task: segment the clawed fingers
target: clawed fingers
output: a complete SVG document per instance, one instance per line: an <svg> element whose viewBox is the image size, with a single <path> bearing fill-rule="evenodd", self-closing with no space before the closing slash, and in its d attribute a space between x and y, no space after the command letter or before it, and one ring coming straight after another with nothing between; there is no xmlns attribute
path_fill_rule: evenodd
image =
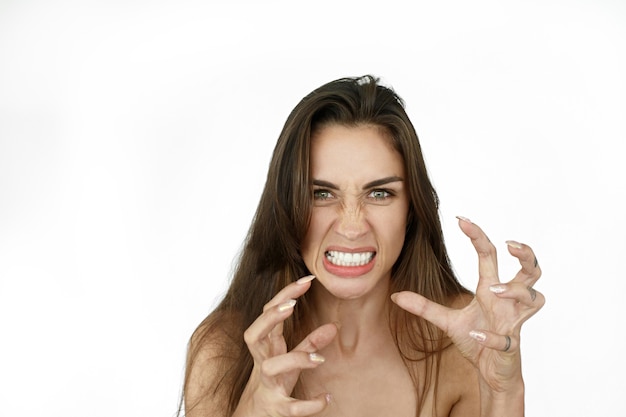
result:
<svg viewBox="0 0 626 417"><path fill-rule="evenodd" d="M288 318L292 313L297 301L295 299L305 293L310 287L310 281L314 278L310 276L301 279L287 286L282 290L264 306L263 312L244 333L244 340L255 361L260 361L270 356L286 353L286 345L283 337L282 328L284 320Z"/></svg>
<svg viewBox="0 0 626 417"><path fill-rule="evenodd" d="M296 370L311 369L316 367L325 362L325 358L321 355L317 353L310 353L293 351L286 354L270 358L262 362L261 370L263 375L266 377L276 377L282 374Z"/></svg>
<svg viewBox="0 0 626 417"><path fill-rule="evenodd" d="M511 281L509 284L496 284L489 287L490 291L495 294L500 298L511 299L529 307L540 308L545 304L545 296L532 287L526 285L518 282Z"/></svg>
<svg viewBox="0 0 626 417"><path fill-rule="evenodd" d="M314 330L297 345L294 349L294 351L301 351L311 353L315 352L327 346L334 338L337 334L338 330L337 326L333 323L329 323L321 326Z"/></svg>
<svg viewBox="0 0 626 417"><path fill-rule="evenodd" d="M322 394L310 400L298 400L291 398L280 407L280 415L297 417L314 415L320 413L327 405L330 401L330 394Z"/></svg>
<svg viewBox="0 0 626 417"><path fill-rule="evenodd" d="M487 236L480 227L467 218L458 216L459 222L459 226L463 232L469 237L478 255L479 263L479 286L494 284L499 282L498 273L498 266L496 249Z"/></svg>
<svg viewBox="0 0 626 417"><path fill-rule="evenodd" d="M295 299L299 297L305 293L311 286L310 282L316 277L312 275L301 278L285 287L280 291L265 305L263 310L264 312L271 308L287 301L291 299Z"/></svg>
<svg viewBox="0 0 626 417"><path fill-rule="evenodd" d="M484 330L472 330L468 335L485 347L503 352L511 352L515 350L519 347L519 338L508 335L502 335Z"/></svg>
<svg viewBox="0 0 626 417"><path fill-rule="evenodd" d="M519 259L521 269L511 281L507 284L498 284L492 285L488 288L499 297L504 298L513 299L519 303L531 308L535 312L539 310L545 303L545 299L544 295L536 290L533 286L541 276L541 270L534 252L529 246L515 241L510 240L506 242L510 253Z"/></svg>
<svg viewBox="0 0 626 417"><path fill-rule="evenodd" d="M307 410L311 407L315 407L320 405L318 400L312 400L303 404L299 401L289 397L302 370L315 368L325 363L325 357L316 351L327 346L337 334L337 327L333 324L327 324L318 328L312 332L295 348L290 352L267 358L259 362L261 379L264 386L269 387L276 393L280 393L275 404L276 407L289 407L289 413L283 413L279 415L310 415L308 414L298 414ZM293 411L291 407L297 407ZM321 405L326 406L323 401Z"/></svg>
<svg viewBox="0 0 626 417"><path fill-rule="evenodd" d="M306 292L311 286L310 281L315 277L309 276L301 279L285 287L264 306L262 314L244 331L244 340L254 360L253 377L249 382L252 399L248 401L269 415L294 416L306 416L319 414L326 406L331 398L326 393L307 400L299 400L290 396L302 370L315 368L325 363L325 358L317 351L330 343L337 333L337 327L334 323L321 326L312 332L292 351L288 352L283 333L283 323L293 313L297 298Z"/></svg>
<svg viewBox="0 0 626 417"><path fill-rule="evenodd" d="M419 294L408 291L403 291L391 295L391 299L399 306L405 310L413 314L421 317L431 322L441 329L446 332L448 331L449 316L450 308L441 305L430 300Z"/></svg>
<svg viewBox="0 0 626 417"><path fill-rule="evenodd" d="M327 393L323 393L306 400L296 399L280 391L273 390L269 391L263 390L253 402L253 406L263 414L256 414L254 415L273 416L279 416L300 417L316 415L322 412L331 401L331 396Z"/></svg>
<svg viewBox="0 0 626 417"><path fill-rule="evenodd" d="M521 269L513 280L523 282L528 286L531 287L535 284L542 274L541 268L534 252L529 246L512 240L506 241L510 254L518 258L521 266Z"/></svg>
<svg viewBox="0 0 626 417"><path fill-rule="evenodd" d="M507 291L507 285L499 283L496 249L486 236L482 229L465 217L458 217L460 226L463 231L471 240L479 256L479 290L487 283L491 291L500 295L504 298L513 298L526 305L540 308L545 303L545 298L532 287L541 276L541 268L534 252L528 245L512 240L506 241L510 254L518 258L521 268L510 284L516 283L521 285L511 287Z"/></svg>
<svg viewBox="0 0 626 417"><path fill-rule="evenodd" d="M272 354L286 353L278 351L278 346L282 347L284 341L281 341L282 335L282 331L280 334L272 333L275 327L282 323L282 322L293 313L293 308L296 302L295 300L289 300L263 312L244 333L244 340L247 345L250 352L255 360L261 360Z"/></svg>

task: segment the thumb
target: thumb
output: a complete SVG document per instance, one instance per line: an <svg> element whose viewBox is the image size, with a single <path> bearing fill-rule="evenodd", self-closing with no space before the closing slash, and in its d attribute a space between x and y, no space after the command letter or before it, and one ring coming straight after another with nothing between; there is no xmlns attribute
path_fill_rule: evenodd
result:
<svg viewBox="0 0 626 417"><path fill-rule="evenodd" d="M408 291L403 291L390 295L393 302L403 309L413 314L421 317L429 321L446 332L448 331L449 312L452 310L449 308L434 302L419 294Z"/></svg>
<svg viewBox="0 0 626 417"><path fill-rule="evenodd" d="M316 415L323 411L329 404L332 400L331 394L325 393L317 396L309 400L295 400L288 405L287 415L298 416L305 416Z"/></svg>

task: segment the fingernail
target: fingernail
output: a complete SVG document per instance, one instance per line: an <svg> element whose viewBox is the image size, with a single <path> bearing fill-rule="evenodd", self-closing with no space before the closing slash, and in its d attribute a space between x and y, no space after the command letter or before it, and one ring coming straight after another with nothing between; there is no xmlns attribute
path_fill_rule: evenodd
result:
<svg viewBox="0 0 626 417"><path fill-rule="evenodd" d="M327 404L331 404L330 403L332 399L332 397L330 393L327 393L325 396L325 397Z"/></svg>
<svg viewBox="0 0 626 417"><path fill-rule="evenodd" d="M288 301L279 305L278 308L279 311L282 312L286 311L294 307L296 303L296 300L292 299Z"/></svg>
<svg viewBox="0 0 626 417"><path fill-rule="evenodd" d="M469 332L469 336L476 340L480 342L484 342L485 341L487 337L485 333L479 331L473 330Z"/></svg>
<svg viewBox="0 0 626 417"><path fill-rule="evenodd" d="M456 218L460 220L468 223L472 223L472 221L468 218L461 216L456 216Z"/></svg>
<svg viewBox="0 0 626 417"><path fill-rule="evenodd" d="M296 283L299 284L304 284L313 280L316 277L313 275L308 275L310 276L303 277L297 280Z"/></svg>
<svg viewBox="0 0 626 417"><path fill-rule="evenodd" d="M316 363L320 363L320 364L325 362L325 358L323 356L316 353L309 353L309 358L311 362Z"/></svg>
<svg viewBox="0 0 626 417"><path fill-rule="evenodd" d="M522 249L522 244L516 241L512 240L507 240L505 243L509 246L518 249Z"/></svg>
<svg viewBox="0 0 626 417"><path fill-rule="evenodd" d="M489 288L490 291L496 294L500 294L505 292L507 288L506 285L500 284L494 284L496 285L491 285Z"/></svg>

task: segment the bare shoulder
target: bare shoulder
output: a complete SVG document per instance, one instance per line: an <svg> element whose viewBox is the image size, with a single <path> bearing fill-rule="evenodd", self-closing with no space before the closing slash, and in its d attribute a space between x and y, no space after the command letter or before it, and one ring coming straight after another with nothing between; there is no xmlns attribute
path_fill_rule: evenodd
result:
<svg viewBox="0 0 626 417"><path fill-rule="evenodd" d="M478 416L480 413L480 396L478 374L477 370L471 362L464 357L455 345L450 345L442 354L440 369L440 392L439 403L443 402L442 407L438 407L438 416L440 411L446 410L444 415L452 417L461 416ZM460 309L470 304L475 297L471 294L462 294L450 300L449 306L453 308Z"/></svg>
<svg viewBox="0 0 626 417"><path fill-rule="evenodd" d="M225 388L231 385L227 379L228 371L237 359L240 347L233 335L236 323L232 318L221 316L204 321L196 330L191 338L188 349L186 378L184 391L185 413L186 417L222 416L226 412L229 395L229 390Z"/></svg>
<svg viewBox="0 0 626 417"><path fill-rule="evenodd" d="M455 345L451 345L443 353L441 362L439 379L440 383L440 393L439 402L444 402L443 407L438 407L438 410L449 410L446 416L478 416L480 413L480 396L478 374L476 369L460 352Z"/></svg>

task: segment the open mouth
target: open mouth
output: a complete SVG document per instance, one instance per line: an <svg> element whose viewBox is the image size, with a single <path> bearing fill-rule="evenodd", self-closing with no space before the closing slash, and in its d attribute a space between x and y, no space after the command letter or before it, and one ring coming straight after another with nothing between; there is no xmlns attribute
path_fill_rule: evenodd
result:
<svg viewBox="0 0 626 417"><path fill-rule="evenodd" d="M356 267L365 265L371 262L375 255L375 252L361 252L355 253L343 252L333 250L325 252L325 256L328 262L333 265L345 267Z"/></svg>

